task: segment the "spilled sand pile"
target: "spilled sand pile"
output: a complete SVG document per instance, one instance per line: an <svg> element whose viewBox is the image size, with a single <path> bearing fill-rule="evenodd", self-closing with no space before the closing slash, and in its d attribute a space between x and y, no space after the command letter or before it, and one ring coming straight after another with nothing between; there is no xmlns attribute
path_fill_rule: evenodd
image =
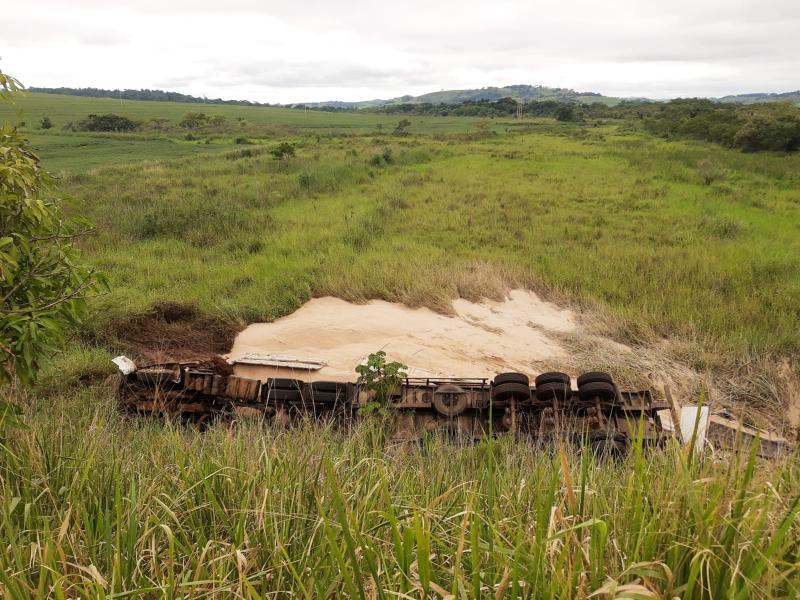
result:
<svg viewBox="0 0 800 600"><path fill-rule="evenodd" d="M325 363L323 369L311 370L248 364L234 364L234 372L241 376L265 380L270 377L287 377L305 380L356 381L355 368L372 353L382 349L390 360L405 363L411 377L465 377L492 378L499 372L516 371L533 376L544 371L559 370L575 376L590 369L610 371L619 385L633 389L653 389L658 395L667 384L680 403L695 403L702 390L714 410L732 409L749 423L775 428L783 420L794 429L798 424L783 413L776 419L773 412L758 413L748 406L743 412L741 404L729 401L709 379L683 363L671 358L658 343L632 347L610 339L592 314L581 313L546 302L530 291L511 290L504 301L485 300L476 303L461 299L452 301L453 314L445 315L423 308L413 309L401 304L375 300L362 304L354 304L332 297L313 299L292 314L270 323L253 323L237 335L227 359L234 361L248 355L280 355Z"/></svg>
<svg viewBox="0 0 800 600"><path fill-rule="evenodd" d="M410 376L492 377L501 371L539 372L544 365L567 361L568 352L558 337L576 331L579 327L577 316L571 311L543 301L532 292L515 290L502 302L487 300L475 303L460 299L453 301L454 314L450 317L424 308L413 309L401 304L379 301L357 304L330 297L313 299L294 313L271 323L252 324L239 334L228 357L235 360L249 354L278 354L318 360L328 365L317 371L296 371L249 365L235 365L237 374L251 377L290 376L306 379L350 381L355 378L354 368L373 352L384 349L390 359L407 364Z"/></svg>

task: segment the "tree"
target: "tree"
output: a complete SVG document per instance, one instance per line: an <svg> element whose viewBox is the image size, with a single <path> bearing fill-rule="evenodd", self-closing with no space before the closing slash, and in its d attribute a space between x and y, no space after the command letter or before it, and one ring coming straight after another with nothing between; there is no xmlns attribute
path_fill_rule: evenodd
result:
<svg viewBox="0 0 800 600"><path fill-rule="evenodd" d="M747 152L752 152L764 150L787 151L797 150L800 146L800 119L789 117L779 118L763 115L754 115L737 131L734 137L733 145Z"/></svg>
<svg viewBox="0 0 800 600"><path fill-rule="evenodd" d="M559 107L555 112L555 116L556 120L563 122L567 122L575 120L575 111L573 106L568 104L564 104Z"/></svg>
<svg viewBox="0 0 800 600"><path fill-rule="evenodd" d="M0 384L16 376L23 384L32 382L43 358L63 340L66 326L78 324L85 312L87 296L106 290L106 280L92 269L81 265L74 243L77 238L94 232L85 221L67 218L50 196L52 177L41 168L39 159L28 149L28 141L10 123L4 123L0 129ZM21 86L17 80L0 72L0 95L6 102Z"/></svg>
<svg viewBox="0 0 800 600"><path fill-rule="evenodd" d="M409 135L407 128L412 124L410 120L406 119L402 119L398 124L394 130L392 135L399 136L405 136Z"/></svg>

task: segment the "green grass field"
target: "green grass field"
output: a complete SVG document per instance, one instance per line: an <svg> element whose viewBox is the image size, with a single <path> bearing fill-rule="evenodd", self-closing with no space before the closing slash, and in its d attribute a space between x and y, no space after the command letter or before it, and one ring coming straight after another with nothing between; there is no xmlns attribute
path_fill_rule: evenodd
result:
<svg viewBox="0 0 800 600"><path fill-rule="evenodd" d="M800 350L800 155L740 153L711 145L653 139L627 123L558 124L553 121L492 122L488 127L470 119L414 119L408 137L390 135L399 118L367 114L334 114L275 109L126 102L31 94L18 101L45 167L60 174L58 193L69 210L92 218L99 234L82 242L85 259L108 273L112 293L91 301L91 319L49 367L35 390L3 390L24 404L27 430L12 431L0 452L0 587L7 598L66 597L542 598L796 598L800 596L800 460L754 463L747 454L694 458L675 448L603 464L581 450L550 451L506 438L467 447L441 441L403 452L367 425L347 434L311 425L288 433L252 424L211 426L203 435L174 423L131 421L116 413L108 358L121 349L113 327L165 299L195 304L204 315L238 325L287 315L311 297L330 294L352 300L380 298L447 311L451 298L493 296L508 286L528 286L552 300L587 307L615 338L641 348L656 346L672 358L732 384L730 401L748 402L780 420L787 406L783 385L798 375L792 361ZM61 131L60 124L103 111L176 122L187 111L223 112L236 127L186 140L183 132L96 135ZM296 145L296 157L277 161L268 151L284 140ZM32 127L46 113L57 126L45 132ZM707 183L698 162L712 160L715 176Z"/></svg>
<svg viewBox="0 0 800 600"><path fill-rule="evenodd" d="M111 99L78 97L26 92L15 97L15 104L0 103L0 120L23 124L21 129L29 135L33 146L46 161L47 167L55 172L79 172L106 165L177 158L212 151L231 144L236 137L246 136L256 141L268 143L285 136L312 133L322 135L351 135L392 131L400 117L374 114L331 113L280 108L189 104L166 102L119 101ZM116 113L143 123L155 118L167 119L173 129L167 132L154 131L136 134L77 133L63 130L65 125L77 122L92 114ZM433 134L475 131L479 119L430 117L413 117L409 131ZM210 116L219 115L226 117L227 125L221 130L196 135L199 139L188 141L184 138L188 132L177 128L177 124L187 112L204 112ZM43 116L49 117L54 125L51 129L43 130L39 126ZM497 121L492 126L498 130L507 124Z"/></svg>

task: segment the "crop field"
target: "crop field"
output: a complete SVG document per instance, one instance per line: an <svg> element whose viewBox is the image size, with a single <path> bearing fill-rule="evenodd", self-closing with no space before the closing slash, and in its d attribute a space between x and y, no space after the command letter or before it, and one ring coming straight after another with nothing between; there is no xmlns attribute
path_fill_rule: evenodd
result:
<svg viewBox="0 0 800 600"><path fill-rule="evenodd" d="M580 449L545 449L503 438L467 446L437 440L413 449L397 449L369 422L350 432L312 424L287 433L254 424L214 425L201 434L178 423L128 420L115 411L111 356L124 350L132 327L162 301L194 306L198 321L228 331L287 315L315 296L331 295L356 302L377 298L448 312L452 298L500 297L510 287L528 287L550 300L582 309L610 336L635 348L657 347L666 357L705 374L726 396L710 400L749 408L778 423L790 407L787 391L796 382L800 335L800 154L744 153L708 143L658 140L628 121L481 120L414 116L404 135L394 135L398 115L314 112L289 109L126 101L29 94L17 100L27 132L45 167L59 176L54 193L68 210L92 219L98 235L80 240L84 260L107 273L111 292L91 300L89 322L49 364L35 388L9 391L25 406L26 430L12 431L0 454L0 587L8 597L149 597L568 598L800 598L800 460L764 463L745 452L729 456L695 456L674 446L661 453L634 452L622 462L603 461ZM105 111L140 120L167 119L161 131L104 134L63 130L63 125ZM226 125L188 134L176 124L186 112L225 115ZM294 146L295 156L277 159L271 152L283 141ZM45 131L36 125L46 114L55 126ZM0 119L16 119L13 109L1 107Z"/></svg>

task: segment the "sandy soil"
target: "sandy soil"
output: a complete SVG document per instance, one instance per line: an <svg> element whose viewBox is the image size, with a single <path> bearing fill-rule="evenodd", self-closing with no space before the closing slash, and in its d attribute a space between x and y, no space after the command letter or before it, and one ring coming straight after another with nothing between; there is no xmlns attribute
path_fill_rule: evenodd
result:
<svg viewBox="0 0 800 600"><path fill-rule="evenodd" d="M515 290L502 302L487 300L476 304L462 299L453 301L454 316L446 316L424 308L412 309L400 304L378 301L355 305L333 297L313 299L293 314L270 323L252 324L239 334L228 357L234 360L250 353L288 355L319 360L328 365L320 370L288 372L269 367L236 364L235 370L239 375L251 377L292 376L303 379L351 381L355 379L354 368L372 352L384 350L390 360L396 360L408 365L410 376L492 377L501 371L539 372L544 365L566 361L569 355L559 339L579 329L577 314L543 301L532 292Z"/></svg>

